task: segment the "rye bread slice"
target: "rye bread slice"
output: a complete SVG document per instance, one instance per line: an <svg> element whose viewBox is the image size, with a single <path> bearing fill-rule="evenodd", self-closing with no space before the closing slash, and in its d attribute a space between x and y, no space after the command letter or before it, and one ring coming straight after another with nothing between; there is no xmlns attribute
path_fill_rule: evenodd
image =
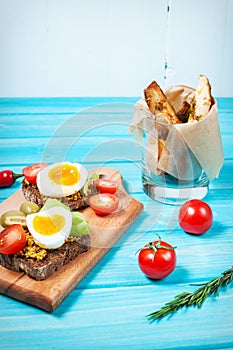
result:
<svg viewBox="0 0 233 350"><path fill-rule="evenodd" d="M65 197L59 198L55 198L60 201L64 204L69 207L71 211L80 209L84 208L88 206L88 200L91 195L98 193L98 191L94 185L90 183L88 189L88 194L84 194L82 189L78 192L77 192L72 195ZM41 208L45 203L45 202L48 198L41 193L36 185L31 185L28 181L24 179L22 182L22 191L24 195L25 199L31 201L35 203Z"/></svg>
<svg viewBox="0 0 233 350"><path fill-rule="evenodd" d="M4 267L19 272L24 272L30 277L36 280L42 280L46 279L57 271L61 269L64 265L68 263L78 256L78 255L87 251L90 249L91 239L90 235L89 234L78 237L73 241L65 242L60 248L52 250L48 250L47 255L44 260L40 261L35 260L31 258L18 257L14 255L5 255L0 253L0 264Z"/></svg>

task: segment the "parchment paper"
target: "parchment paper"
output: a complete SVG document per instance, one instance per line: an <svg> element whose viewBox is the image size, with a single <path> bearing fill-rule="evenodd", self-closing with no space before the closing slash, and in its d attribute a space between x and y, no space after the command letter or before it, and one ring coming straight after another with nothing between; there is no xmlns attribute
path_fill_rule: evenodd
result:
<svg viewBox="0 0 233 350"><path fill-rule="evenodd" d="M162 171L183 180L192 180L198 177L203 169L210 181L217 177L222 166L224 158L220 131L218 119L218 110L216 101L215 101L206 117L202 120L179 124L169 124L165 125L167 132L164 148L158 159L158 140L161 136L156 124L152 127L148 124L148 120L156 121L155 117L150 111L144 99L140 99L135 105L135 113L128 132L135 135L135 140L138 144L142 144L143 136L144 131L147 136L146 148L148 165L151 171L158 175ZM165 90L165 94L177 113L184 101L190 102L194 95L195 90L190 87L180 85L173 86Z"/></svg>

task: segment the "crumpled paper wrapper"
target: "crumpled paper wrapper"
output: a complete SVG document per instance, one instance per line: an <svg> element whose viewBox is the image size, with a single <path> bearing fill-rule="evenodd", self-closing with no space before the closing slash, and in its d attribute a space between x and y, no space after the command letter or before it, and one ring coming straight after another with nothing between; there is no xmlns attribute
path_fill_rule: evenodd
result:
<svg viewBox="0 0 233 350"><path fill-rule="evenodd" d="M224 159L221 136L218 119L218 112L216 100L212 106L207 116L199 121L195 121L179 124L163 124L163 126L156 124L155 116L151 113L144 99L140 99L135 105L135 113L128 132L135 135L135 140L138 144L142 144L144 131L146 134L146 160L148 167L154 174L158 175L164 172L169 174L181 180L193 180L199 177L203 169L210 181L217 177L222 166ZM180 109L184 101L191 101L195 92L193 88L180 85L173 86L165 90L165 94L176 112ZM159 156L159 139L163 140L164 148Z"/></svg>

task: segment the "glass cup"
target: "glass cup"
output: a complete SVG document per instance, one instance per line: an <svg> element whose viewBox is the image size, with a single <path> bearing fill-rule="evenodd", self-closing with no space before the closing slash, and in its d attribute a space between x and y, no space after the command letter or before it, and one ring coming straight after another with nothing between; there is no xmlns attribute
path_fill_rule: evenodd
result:
<svg viewBox="0 0 233 350"><path fill-rule="evenodd" d="M146 117L143 121L143 136L142 159L142 180L144 192L151 198L160 202L171 204L181 204L192 198L201 199L207 194L208 190L209 181L205 172L202 168L190 149L183 139L175 124L168 124ZM198 146L198 138L197 140L197 148Z"/></svg>

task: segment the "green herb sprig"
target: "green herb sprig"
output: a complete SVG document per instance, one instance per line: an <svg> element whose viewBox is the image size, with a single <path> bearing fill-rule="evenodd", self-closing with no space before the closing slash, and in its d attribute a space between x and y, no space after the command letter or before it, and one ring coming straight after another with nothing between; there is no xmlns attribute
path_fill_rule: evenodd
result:
<svg viewBox="0 0 233 350"><path fill-rule="evenodd" d="M147 319L152 322L163 318L168 315L172 314L177 311L184 307L188 307L192 306L200 308L204 302L209 296L213 295L218 296L219 289L224 286L228 285L233 279L233 266L231 268L225 271L218 277L204 284L204 285L193 292L184 292L178 295L176 295L172 301L168 302L160 309L147 315Z"/></svg>

